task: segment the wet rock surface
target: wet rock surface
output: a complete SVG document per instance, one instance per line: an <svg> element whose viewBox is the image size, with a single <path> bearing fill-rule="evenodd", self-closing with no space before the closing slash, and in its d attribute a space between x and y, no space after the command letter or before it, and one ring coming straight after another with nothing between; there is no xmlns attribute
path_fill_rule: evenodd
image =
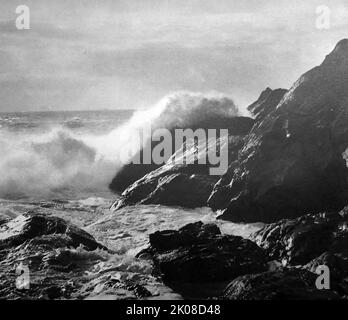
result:
<svg viewBox="0 0 348 320"><path fill-rule="evenodd" d="M348 146L347 124L348 120L347 104L348 94L348 40L342 40L320 66L314 68L303 75L284 96L274 110L257 122L247 137L236 161L231 164L227 173L228 178L222 178L215 188L208 202L213 209L223 211L221 218L237 222L273 222L285 218L293 218L308 213L339 210L348 202L347 165L343 155ZM273 109L272 102L269 108L263 107L263 109ZM250 109L257 110L257 106Z"/></svg>
<svg viewBox="0 0 348 320"><path fill-rule="evenodd" d="M317 276L313 273L303 269L279 269L279 270L257 274L251 274L242 276L235 279L227 286L222 297L223 299L232 300L334 300L339 299L339 296L334 292L330 290L319 290L315 287L315 283Z"/></svg>
<svg viewBox="0 0 348 320"><path fill-rule="evenodd" d="M348 253L348 209L347 207L340 212L326 213L322 213L314 215L306 215L292 220L286 219L280 221L276 223L270 224L258 231L251 237L260 247L264 248L272 259L280 261L285 265L303 265L327 251L335 253Z"/></svg>
<svg viewBox="0 0 348 320"><path fill-rule="evenodd" d="M33 239L39 241L41 236L42 243L50 244L54 244L54 241L50 241L58 234L61 235L62 244L66 246L73 247L75 248L81 245L85 247L88 250L94 250L98 248L106 249L101 244L97 243L95 239L85 231L67 222L60 218L51 216L49 217L44 215L27 213L9 221L1 225L0 230L0 249L6 249L20 245L29 240ZM53 235L51 238L45 237L49 235Z"/></svg>
<svg viewBox="0 0 348 320"><path fill-rule="evenodd" d="M206 283L230 280L242 274L261 272L266 270L266 256L263 251L255 244L249 240L236 236L222 235L217 226L198 222L187 225L177 231L170 230L157 232L150 235L150 248L140 254L140 257L147 254L151 256L155 265L165 281L176 283L184 282L199 283Z"/></svg>
<svg viewBox="0 0 348 320"><path fill-rule="evenodd" d="M135 183L125 191L121 198L113 206L114 209L118 209L128 205L141 204L159 204L173 206L180 206L188 208L204 207L215 183L217 182L217 178L213 176L189 173L191 174L183 173L183 167L173 167L163 173L162 169L151 173Z"/></svg>
<svg viewBox="0 0 348 320"><path fill-rule="evenodd" d="M227 129L230 136L243 136L249 133L250 130L254 123L254 120L248 117L239 116L231 117L214 117L207 120L199 120L199 115L195 115L198 119L188 127L184 126L175 127L170 130L172 135L172 146L174 146L172 154L174 154L179 150L174 148L176 148L175 133L175 129L191 129L194 131L198 129L203 129L207 133L209 129ZM123 166L123 167L115 176L110 184L110 189L116 192L122 192L138 180L142 178L149 173L163 166L154 163L152 158L149 164L135 162L133 161ZM145 148L150 149L150 153L160 142L152 141L147 144ZM134 159L143 159L144 153L149 151L142 149L134 157ZM195 166L183 166L190 169L186 170L187 171L192 170L192 175L196 171ZM209 166L201 166L205 168Z"/></svg>
<svg viewBox="0 0 348 320"><path fill-rule="evenodd" d="M223 235L215 224L204 224L200 222L189 224L178 230L166 230L153 233L149 235L150 247L141 252L138 257L142 259L152 259L157 274L170 286L185 297L194 298L218 297L222 299L243 300L322 300L346 298L348 293L348 279L347 212L347 208L339 212L327 214L308 215L291 220L285 219L277 223L270 224L250 236L250 240L235 236ZM324 265L329 268L329 289L319 290L316 283L318 277L321 273L318 268ZM214 287L208 284L214 282Z"/></svg>
<svg viewBox="0 0 348 320"><path fill-rule="evenodd" d="M83 230L87 221L100 215L100 207L96 208L92 202L83 200L78 207L75 201L62 203L54 201L35 203L29 203L19 202L11 207L9 202L5 211L9 213L12 207L14 213L20 212L15 219L7 218L4 224L0 228L0 299L111 299L115 300L126 299L153 299L159 296L179 299L180 295L164 285L162 281L151 275L152 267L151 263L143 260L137 259L132 255L126 255L123 247L111 241L106 241L106 235L101 237L100 232L88 227L86 229L90 234ZM106 244L111 250L106 248L101 242ZM97 241L91 234L98 236ZM141 238L133 240L141 242ZM68 218L71 222L63 220ZM137 213L136 209L133 214Z"/></svg>
<svg viewBox="0 0 348 320"><path fill-rule="evenodd" d="M121 263L116 263L111 267L103 267L113 254L107 248L96 241L93 236L76 226L57 217L31 213L22 215L5 223L0 226L0 299L90 299L95 297L99 299L106 298L118 299L127 298L144 298L154 295L144 285L140 276L130 277Z"/></svg>
<svg viewBox="0 0 348 320"><path fill-rule="evenodd" d="M217 149L228 149L228 163L234 161L237 157L239 150L243 145L243 139L245 135L254 123L252 119L244 117L237 117L231 120L234 129L229 131L237 135L232 135L227 139L219 138L216 144L214 138L207 141L206 149L199 151L200 146L196 147L189 145L183 147L176 151L166 164L147 174L140 179L129 186L122 194L121 198L115 202L113 208L118 209L127 205L131 205L139 203L144 204L158 204L191 208L202 207L206 205L214 186L221 176L217 175L212 175L210 170L215 167L209 163L209 153L215 153ZM200 163L201 159L205 159L204 163Z"/></svg>
<svg viewBox="0 0 348 320"><path fill-rule="evenodd" d="M337 213L312 215L268 225L250 237L253 241L241 237L222 234L217 225L198 222L188 224L177 230L164 230L149 234L150 247L140 252L137 257L139 266L148 275L144 277L137 273L137 267L110 260L110 253L90 235L81 229L56 217L30 214L11 220L0 227L1 244L0 257L0 297L12 299L122 299L122 292L126 299L144 299L153 298L157 293L149 282L150 278L155 283L162 281L176 292L187 298L252 299L336 299L346 297L348 292L347 278L348 262L346 232L347 208ZM330 270L330 290L318 290L315 286L317 267L325 264ZM18 288L18 277L22 275L26 266L30 272L30 288ZM321 237L325 240L329 240L331 245L327 246L324 241L320 242ZM79 240L71 236L79 233ZM154 267L146 266L151 260ZM281 262L290 266L282 267ZM88 275L93 269L93 277Z"/></svg>
<svg viewBox="0 0 348 320"><path fill-rule="evenodd" d="M39 214L25 214L6 222L0 226L0 297L9 299L24 298L28 299L33 298L45 299L70 298L84 281L84 272L97 261L104 260L102 252L106 250L104 246L98 243L90 234L58 217L49 217ZM22 278L24 282L18 284L18 279Z"/></svg>
<svg viewBox="0 0 348 320"><path fill-rule="evenodd" d="M324 252L324 253L312 260L304 267L312 272L316 272L318 267L324 265L328 267L330 271L332 276L332 280L339 281L344 281L348 276L348 257L347 253L342 253Z"/></svg>

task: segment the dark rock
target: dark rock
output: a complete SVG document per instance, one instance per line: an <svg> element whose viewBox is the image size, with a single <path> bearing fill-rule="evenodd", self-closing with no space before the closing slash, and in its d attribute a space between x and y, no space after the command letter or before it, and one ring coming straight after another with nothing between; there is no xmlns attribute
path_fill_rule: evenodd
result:
<svg viewBox="0 0 348 320"><path fill-rule="evenodd" d="M135 295L139 298L144 298L151 297L152 295L152 293L145 287L139 284L131 283L126 283L125 286L126 289L134 292Z"/></svg>
<svg viewBox="0 0 348 320"><path fill-rule="evenodd" d="M73 293L77 291L82 285L85 280L85 271L97 262L105 260L102 250L92 251L96 249L107 249L94 239L91 235L75 226L57 217L47 216L40 214L25 214L5 223L0 226L0 298L14 299L19 298L52 299L71 298ZM21 271L25 267L29 271L30 281L28 288L18 289L16 285L16 280L19 274L17 271Z"/></svg>
<svg viewBox="0 0 348 320"><path fill-rule="evenodd" d="M224 299L239 300L326 300L339 299L339 296L334 292L330 290L317 290L315 283L317 276L311 272L301 269L281 269L271 272L266 272L258 274L250 274L238 277L231 282L226 289L222 298Z"/></svg>
<svg viewBox="0 0 348 320"><path fill-rule="evenodd" d="M105 249L105 247L100 244L89 234L83 230L67 222L60 218L52 216L46 216L42 214L32 214L28 213L17 217L0 226L0 249L11 248L22 244L27 241L38 237L50 235L59 234L67 236L69 238L64 238L65 244L75 248L82 245L88 250L94 250L97 248ZM43 237L42 239L35 241L49 241L52 245L52 238Z"/></svg>
<svg viewBox="0 0 348 320"><path fill-rule="evenodd" d="M116 173L116 174L109 186L110 189L115 192L122 192L129 186L150 172L158 169L161 165L153 164L143 164L129 163L124 165L120 171ZM141 160L143 152L141 152L140 154Z"/></svg>
<svg viewBox="0 0 348 320"><path fill-rule="evenodd" d="M49 249L53 249L66 248L73 247L73 242L71 238L65 234L48 234L50 235L45 235L39 236L25 242L25 245L35 247L35 246Z"/></svg>
<svg viewBox="0 0 348 320"><path fill-rule="evenodd" d="M304 74L285 95L274 110L255 125L246 139L237 160L230 165L226 178L217 183L209 200L209 205L215 210L223 210L221 218L237 222L273 222L285 218L293 218L308 213L339 210L348 203L348 171L346 162L342 155L348 146L348 44L348 39L338 44L334 50L321 65Z"/></svg>
<svg viewBox="0 0 348 320"><path fill-rule="evenodd" d="M194 130L199 129L203 129L207 132L208 129L228 129L229 135L240 136L246 135L250 130L254 123L253 119L246 117L226 117L217 116L207 119L197 120L193 122L191 120L190 126L177 126L171 129L173 140L171 145L176 146L174 133L175 129L186 129L188 128ZM135 161L130 161L130 163L126 164L115 176L110 184L110 189L116 192L122 192L129 186L149 173L161 167L162 166L154 163L146 164L140 164L132 163ZM152 150L161 142L150 141L145 148L149 148ZM143 159L144 150L140 150L139 153L134 156L134 159ZM179 150L173 150L173 154L178 151ZM198 115L194 116L198 118ZM191 169L193 166L189 166ZM192 172L194 174L194 168Z"/></svg>
<svg viewBox="0 0 348 320"><path fill-rule="evenodd" d="M251 239L255 241L260 247L264 248L272 259L281 261L285 265L304 265L327 251L341 253L348 252L348 216L346 212L347 208L338 213L323 213L315 215L308 215L291 220L287 219L268 225L251 236Z"/></svg>
<svg viewBox="0 0 348 320"><path fill-rule="evenodd" d="M48 298L51 299L56 299L62 296L63 292L62 293L62 288L58 286L54 286L54 285L49 287L44 290L43 291L44 294L47 294Z"/></svg>
<svg viewBox="0 0 348 320"><path fill-rule="evenodd" d="M342 297L348 297L348 280L347 282L348 274L348 256L347 252L342 253L326 252L311 261L303 267L314 273L317 273L319 267L324 266L329 267L330 283L330 288L331 288Z"/></svg>
<svg viewBox="0 0 348 320"><path fill-rule="evenodd" d="M113 208L118 209L126 205L141 204L159 204L171 206L180 206L189 208L193 208L205 206L212 189L217 180L215 177L206 175L190 175L178 173L171 174L167 172L157 175L158 171L155 171L134 184L128 189L125 192L119 200L114 204Z"/></svg>
<svg viewBox="0 0 348 320"><path fill-rule="evenodd" d="M324 265L328 267L330 271L330 275L331 279L338 282L343 280L348 277L348 257L347 253L324 252L324 253L314 259L304 266L305 268L314 273L315 273L318 267Z"/></svg>
<svg viewBox="0 0 348 320"><path fill-rule="evenodd" d="M0 215L0 226L5 223L9 221L10 219L10 218L6 216Z"/></svg>
<svg viewBox="0 0 348 320"><path fill-rule="evenodd" d="M165 281L174 282L199 282L203 283L228 280L247 273L260 272L266 270L266 257L262 249L252 242L237 236L221 235L219 229L215 226L198 223L188 225L177 231L164 231L158 232L150 236L151 248L154 262L156 266L162 274Z"/></svg>
<svg viewBox="0 0 348 320"><path fill-rule="evenodd" d="M201 222L195 222L187 225L178 230L172 230L158 231L152 234L150 234L149 239L151 247L157 251L161 252L164 251L176 249L182 246L189 246L195 244L202 244L207 243L211 240L216 236L221 234L219 228L214 224L204 224Z"/></svg>
<svg viewBox="0 0 348 320"><path fill-rule="evenodd" d="M191 208L206 206L209 197L215 184L221 176L210 175L210 166L208 161L204 164L200 164L196 162L191 164L182 164L181 158L192 159L195 155L195 148L191 147L186 149L183 153L177 152L172 157L167 163L158 169L146 175L125 190L120 199L115 202L113 208L117 209L127 205L131 205L139 203L144 204L156 204L180 206ZM243 144L243 136L230 136L228 142L219 140L217 145L222 143L224 148L228 146L228 160L232 161L236 159L240 148ZM215 152L216 145L211 141L207 144L208 152ZM200 158L208 156L205 154L200 154Z"/></svg>
<svg viewBox="0 0 348 320"><path fill-rule="evenodd" d="M253 103L249 106L247 108L256 118L257 121L259 121L266 117L269 114L274 111L277 106L281 100L287 92L287 90L285 89L279 89L273 90L269 88L266 88L261 94L259 98Z"/></svg>
<svg viewBox="0 0 348 320"><path fill-rule="evenodd" d="M259 272L266 269L264 262L265 262L263 252L255 245L250 241L240 237L228 236L221 236L214 239L209 243L194 245L187 247L182 247L173 251L160 253L154 256L154 261L162 273L166 281L199 282L211 282L232 279L240 275L245 274Z"/></svg>

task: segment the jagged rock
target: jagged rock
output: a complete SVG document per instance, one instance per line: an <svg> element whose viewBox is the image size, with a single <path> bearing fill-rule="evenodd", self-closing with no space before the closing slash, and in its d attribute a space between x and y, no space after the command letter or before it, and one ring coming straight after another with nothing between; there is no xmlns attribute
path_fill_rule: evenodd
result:
<svg viewBox="0 0 348 320"><path fill-rule="evenodd" d="M251 239L255 241L260 247L264 248L272 259L281 261L285 265L304 265L327 251L335 253L348 253L348 216L347 212L348 208L346 208L338 213L323 213L315 215L307 215L291 220L287 219L268 225L251 236Z"/></svg>
<svg viewBox="0 0 348 320"><path fill-rule="evenodd" d="M172 282L199 282L203 283L233 279L238 276L249 273L261 272L266 270L266 257L262 249L252 242L241 237L226 235L221 235L219 229L215 226L199 223L190 224L176 231L161 231L154 234L150 235L151 248L146 251L151 254L154 262L156 266L163 276L164 280Z"/></svg>
<svg viewBox="0 0 348 320"><path fill-rule="evenodd" d="M221 218L237 222L273 222L285 218L292 218L308 213L337 210L343 207L348 201L347 165L343 155L348 146L348 40L342 40L321 65L304 74L285 95L274 110L254 126L247 138L237 160L231 164L227 173L228 179L224 178L217 184L209 200L209 205L216 210L223 210Z"/></svg>
<svg viewBox="0 0 348 320"><path fill-rule="evenodd" d="M110 189L115 192L123 192L128 187L135 182L140 179L147 174L159 168L160 166L156 164L144 164L128 163L123 166L121 170L117 173L111 182L109 186ZM140 152L140 160L143 156L143 152Z"/></svg>
<svg viewBox="0 0 348 320"><path fill-rule="evenodd" d="M203 129L207 132L208 129L228 129L229 135L240 136L246 135L250 130L255 121L251 118L239 116L233 117L224 117L215 115L215 117L210 117L208 120L203 117L201 120L197 119L194 121L189 121L190 125L189 127L185 126L176 126L170 130L173 138L172 145L176 147L174 133L175 129L186 129L188 128L194 130L199 129ZM132 162L132 161L124 166L115 176L110 184L110 189L116 192L122 192L129 186L149 173L161 167L162 166L154 163L146 164L137 164ZM160 143L156 141L149 141L146 147L152 150ZM139 153L134 156L134 159L143 159L144 150L140 150ZM173 154L178 151L179 150L173 150ZM196 113L195 117L200 118Z"/></svg>
<svg viewBox="0 0 348 320"><path fill-rule="evenodd" d="M317 290L315 283L317 276L311 272L301 269L280 269L272 272L266 272L258 274L250 274L238 277L231 282L226 289L223 295L222 299L241 300L326 300L339 299L339 296L334 292L330 290Z"/></svg>
<svg viewBox="0 0 348 320"><path fill-rule="evenodd" d="M127 205L131 205L139 203L144 204L151 204L174 205L192 208L205 206L214 185L218 180L218 176L209 175L209 165L196 163L186 164L180 159L192 159L195 155L195 148L191 147L183 151L180 149L171 157L165 165L154 171L146 175L125 190L120 199L118 199L112 207L118 209ZM234 145L237 149L241 144L241 138L234 136L229 144ZM207 148L216 148L212 142ZM206 157L206 153L199 155L202 157ZM226 141L218 143L224 143L224 148L226 145Z"/></svg>
<svg viewBox="0 0 348 320"><path fill-rule="evenodd" d="M139 203L144 204L153 204L174 205L192 208L205 206L213 188L219 177L218 175L211 175L209 170L212 166L207 159L205 164L198 164L199 159L206 158L209 152L216 152L216 147L228 148L228 161L234 161L237 157L238 152L243 144L243 134L247 133L250 129L253 123L252 119L244 117L231 118L229 125L234 128L228 131L233 134L241 134L229 136L228 140L220 138L217 142L213 139L207 141L207 151L198 153L196 148L192 146L184 150L183 147L175 152L166 164L159 168L149 173L134 183L125 190L120 198L113 206L114 210L127 205L131 205ZM186 158L186 163L181 160ZM215 126L213 121L211 126ZM196 161L193 160L195 156Z"/></svg>
<svg viewBox="0 0 348 320"><path fill-rule="evenodd" d="M287 92L287 90L285 89L277 89L273 90L268 87L261 94L257 100L249 106L247 108L256 118L257 121L261 120L264 118L273 111L274 111L277 106L281 100Z"/></svg>
<svg viewBox="0 0 348 320"><path fill-rule="evenodd" d="M163 172L155 171L151 173L135 183L125 191L120 199L116 201L112 208L114 209L118 209L127 205L140 204L157 204L187 207L192 208L205 206L207 200L215 183L217 182L217 178L213 176L194 174L187 175L189 174L180 173L180 169L176 168L171 168L170 170Z"/></svg>

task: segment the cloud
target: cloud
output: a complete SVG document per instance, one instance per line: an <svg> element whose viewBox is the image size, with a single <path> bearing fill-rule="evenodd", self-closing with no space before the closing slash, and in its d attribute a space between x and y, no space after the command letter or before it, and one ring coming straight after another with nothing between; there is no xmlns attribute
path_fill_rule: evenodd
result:
<svg viewBox="0 0 348 320"><path fill-rule="evenodd" d="M244 105L253 101L265 87L289 87L301 73L318 64L339 40L346 36L348 17L347 5L341 0L279 2L274 0L268 1L187 0L171 1L156 0L142 1L123 0L114 1L56 0L52 1L34 0L25 1L31 10L31 30L19 31L14 28L15 6L23 1L11 0L2 0L0 15L0 100L0 110L18 110L49 107L58 109L75 108L115 108L146 107L170 92L178 90L207 91L213 90L225 92L235 97L237 102ZM332 29L323 31L315 28L315 7L326 3L332 11Z"/></svg>

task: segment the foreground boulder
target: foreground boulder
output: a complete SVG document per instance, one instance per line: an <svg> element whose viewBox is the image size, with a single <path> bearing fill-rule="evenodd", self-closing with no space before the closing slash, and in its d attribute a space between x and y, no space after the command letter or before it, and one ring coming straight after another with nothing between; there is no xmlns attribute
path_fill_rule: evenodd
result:
<svg viewBox="0 0 348 320"><path fill-rule="evenodd" d="M304 265L326 252L336 253L340 254L348 252L348 207L339 212L324 213L313 215L306 215L292 220L286 219L280 221L276 223L270 224L253 234L251 238L253 240L268 253L271 259L281 261L283 265Z"/></svg>
<svg viewBox="0 0 348 320"><path fill-rule="evenodd" d="M215 187L208 204L214 209L223 211L221 218L237 222L273 222L285 218L293 218L308 213L340 210L348 201L348 169L343 155L348 146L348 39L338 43L333 52L329 54L321 65L304 74L300 78L284 96L271 113L261 117L248 136L237 160L231 164L227 173ZM263 110L270 109L264 106Z"/></svg>
<svg viewBox="0 0 348 320"><path fill-rule="evenodd" d="M49 235L60 235L64 236L65 245L69 247L73 247L75 248L81 245L88 250L94 250L98 248L106 249L100 244L89 234L83 230L67 222L60 218L51 216L47 216L39 214L32 214L28 213L20 216L5 223L0 226L0 249L6 249L20 245L29 240Z"/></svg>
<svg viewBox="0 0 348 320"><path fill-rule="evenodd" d="M221 235L220 231L217 226L198 222L187 225L177 231L172 230L160 231L150 235L150 249L140 254L150 253L155 265L162 275L165 281L177 283L183 282L196 283L205 283L229 280L241 275L249 273L258 273L266 270L266 256L263 251L257 245L250 241L241 237L226 235Z"/></svg>
<svg viewBox="0 0 348 320"><path fill-rule="evenodd" d="M57 217L47 216L40 214L25 214L4 223L0 227L0 298L14 299L18 297L47 299L70 298L84 282L85 271L95 263L104 259L105 247L97 242L91 235L79 228ZM27 285L22 287L16 282L20 275L24 276L27 271Z"/></svg>
<svg viewBox="0 0 348 320"><path fill-rule="evenodd" d="M281 269L271 272L266 272L258 274L251 274L242 276L235 279L228 285L222 297L223 299L234 300L324 300L339 299L339 296L334 292L330 290L318 290L315 285L317 275L309 271L302 269Z"/></svg>

